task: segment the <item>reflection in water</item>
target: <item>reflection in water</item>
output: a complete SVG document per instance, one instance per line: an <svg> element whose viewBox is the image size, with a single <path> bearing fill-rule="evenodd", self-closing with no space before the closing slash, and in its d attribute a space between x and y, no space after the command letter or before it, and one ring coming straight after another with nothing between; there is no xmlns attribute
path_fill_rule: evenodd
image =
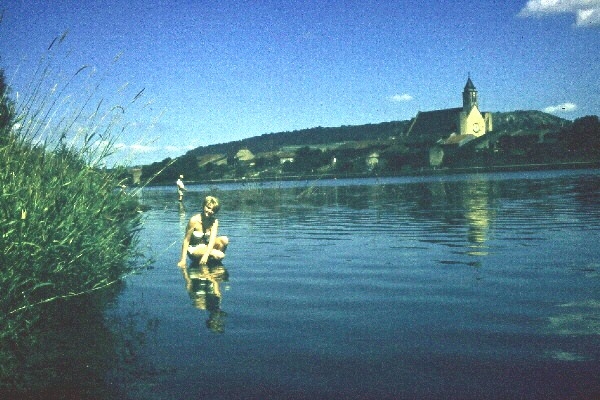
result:
<svg viewBox="0 0 600 400"><path fill-rule="evenodd" d="M172 268L156 268L131 278L130 299L137 301L140 291L149 292L148 308L161 323L142 355L161 369L160 385L154 375L144 380L156 398L357 398L436 398L495 399L600 398L599 256L600 176L575 173L565 177L551 172L534 174L490 174L398 179L366 184L362 181L318 182L308 190L295 183L246 187L222 185L218 195L227 209L221 220L237 246L228 253L227 266L235 265L235 290L227 292L225 304L222 296L228 277L224 266L182 269L187 293L183 292L180 274ZM165 248L184 234L170 188L150 190L145 200L151 205L143 237L154 248ZM158 265L173 265L179 250L175 248L159 254ZM189 307L188 293L209 329L198 329L198 311ZM156 293L165 301L153 302ZM181 340L173 341L174 328ZM187 205L195 204L191 192ZM123 312L133 307L123 302ZM173 310L187 310L173 317Z"/></svg>
<svg viewBox="0 0 600 400"><path fill-rule="evenodd" d="M551 332L562 335L576 335L580 336L591 335L600 335L600 321L597 316L600 315L600 301L593 299L589 299L583 301L566 303L559 306L565 311L558 315L552 316L548 318L549 326L548 328Z"/></svg>
<svg viewBox="0 0 600 400"><path fill-rule="evenodd" d="M223 333L225 329L225 318L227 314L221 308L222 291L221 290L221 283L228 281L229 276L226 268L222 264L201 265L196 267L187 267L181 268L187 290L194 306L198 309L204 311L208 311L208 318L206 322L207 328L213 332L218 333Z"/></svg>
<svg viewBox="0 0 600 400"><path fill-rule="evenodd" d="M420 185L416 185L413 194L416 207L413 213L415 218L421 220L426 224L431 224L431 220L437 222L431 229L439 229L442 236L439 242L455 248L460 237L466 239L464 254L475 257L487 256L489 252L487 242L490 227L495 217L494 206L492 202L494 197L495 183L483 176L469 179L468 184L442 181L430 182ZM472 261L468 265L480 266L480 261ZM425 235L424 241L438 240ZM454 263L444 259L443 263ZM422 210L427 210L426 214Z"/></svg>
<svg viewBox="0 0 600 400"><path fill-rule="evenodd" d="M468 225L468 233L467 238L470 244L472 250L467 254L477 256L483 256L488 255L486 243L491 216L492 217L488 199L489 199L490 185L489 181L480 181L477 185L469 186L474 190L469 190L465 197L465 215Z"/></svg>
<svg viewBox="0 0 600 400"><path fill-rule="evenodd" d="M187 223L186 214L186 210L184 205L183 202L179 202L179 222L180 230L184 232L185 232L185 228Z"/></svg>
<svg viewBox="0 0 600 400"><path fill-rule="evenodd" d="M16 341L2 344L9 344L14 354L0 353L0 399L73 399L94 398L103 399L122 398L115 388L105 385L105 377L114 365L125 359L124 343L126 339L132 338L129 331L111 329L108 318L102 316L102 310L112 302L121 289L122 285L116 285L86 296L82 296L45 305L46 322L38 327L32 327L28 334Z"/></svg>

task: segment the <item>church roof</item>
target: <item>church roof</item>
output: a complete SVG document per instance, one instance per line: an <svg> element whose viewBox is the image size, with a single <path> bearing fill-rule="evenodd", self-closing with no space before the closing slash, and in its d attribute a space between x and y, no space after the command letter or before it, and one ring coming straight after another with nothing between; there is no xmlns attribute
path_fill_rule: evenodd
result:
<svg viewBox="0 0 600 400"><path fill-rule="evenodd" d="M465 86L465 90L476 90L476 89L473 83L469 77Z"/></svg>
<svg viewBox="0 0 600 400"><path fill-rule="evenodd" d="M421 135L435 136L437 140L441 137L446 137L453 133L459 132L459 115L463 110L463 108L451 108L447 109L423 112L419 112L409 129L408 136L423 136Z"/></svg>

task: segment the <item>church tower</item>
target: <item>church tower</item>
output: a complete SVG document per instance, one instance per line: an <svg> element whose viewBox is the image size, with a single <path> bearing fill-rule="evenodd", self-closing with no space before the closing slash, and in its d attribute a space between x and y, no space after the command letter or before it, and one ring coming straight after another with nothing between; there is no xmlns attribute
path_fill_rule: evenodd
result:
<svg viewBox="0 0 600 400"><path fill-rule="evenodd" d="M467 114L471 111L474 106L478 108L477 91L469 76L463 92L463 109Z"/></svg>
<svg viewBox="0 0 600 400"><path fill-rule="evenodd" d="M469 75L463 91L463 107L458 116L459 124L459 129L457 133L461 135L472 135L476 137L482 136L487 132L491 131L491 113L481 113L479 109L478 100L478 93Z"/></svg>

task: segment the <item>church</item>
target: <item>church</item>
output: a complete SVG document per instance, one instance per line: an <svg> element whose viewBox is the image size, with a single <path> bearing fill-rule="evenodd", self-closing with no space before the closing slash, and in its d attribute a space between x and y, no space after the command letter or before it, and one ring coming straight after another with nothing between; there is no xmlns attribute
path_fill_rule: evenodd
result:
<svg viewBox="0 0 600 400"><path fill-rule="evenodd" d="M488 112L481 112L478 103L478 93L469 75L463 91L463 107L423 112L418 112L416 116L411 123L406 136L413 142L428 146L460 146L487 133L492 131L492 114Z"/></svg>

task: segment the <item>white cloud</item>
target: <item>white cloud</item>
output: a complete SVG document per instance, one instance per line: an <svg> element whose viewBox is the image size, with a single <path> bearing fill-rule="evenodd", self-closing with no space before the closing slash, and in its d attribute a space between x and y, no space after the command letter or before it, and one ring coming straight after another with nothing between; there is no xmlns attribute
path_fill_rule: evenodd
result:
<svg viewBox="0 0 600 400"><path fill-rule="evenodd" d="M581 27L591 27L593 26L600 27L600 0L529 0L518 15L522 17L539 17L552 14L567 13L571 13L576 15L576 26Z"/></svg>
<svg viewBox="0 0 600 400"><path fill-rule="evenodd" d="M578 10L577 14L576 25L579 27L600 26L600 7L593 9Z"/></svg>
<svg viewBox="0 0 600 400"><path fill-rule="evenodd" d="M393 102L405 102L413 100L413 98L411 95L407 94L395 94L397 95L390 96L389 100Z"/></svg>
<svg viewBox="0 0 600 400"><path fill-rule="evenodd" d="M577 106L573 103L568 102L566 103L565 103L553 106L549 106L543 109L544 112L549 113L571 112L577 109Z"/></svg>
<svg viewBox="0 0 600 400"><path fill-rule="evenodd" d="M157 147L144 145L138 144L134 144L127 147L133 152L136 153L148 153L156 151L160 149Z"/></svg>

